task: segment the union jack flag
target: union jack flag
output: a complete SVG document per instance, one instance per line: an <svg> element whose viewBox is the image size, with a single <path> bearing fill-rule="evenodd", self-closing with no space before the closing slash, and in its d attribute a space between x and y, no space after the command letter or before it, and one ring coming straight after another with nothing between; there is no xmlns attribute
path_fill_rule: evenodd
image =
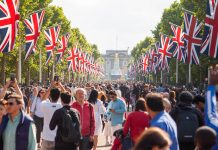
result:
<svg viewBox="0 0 218 150"><path fill-rule="evenodd" d="M95 67L94 63L95 65L95 60L93 56L91 56L91 73L94 74L95 72L94 68L95 70L94 66Z"/></svg>
<svg viewBox="0 0 218 150"><path fill-rule="evenodd" d="M46 38L46 51L47 55L46 60L46 65L47 65L50 59L53 54L53 51L54 49L57 45L58 38L60 30L60 25L57 26L53 27L52 27L44 31Z"/></svg>
<svg viewBox="0 0 218 150"><path fill-rule="evenodd" d="M184 28L184 43L186 58L186 62L189 64L197 64L201 63L199 61L198 54L199 56L202 40L202 39L200 35L201 27L202 29L203 24L198 22L197 18L190 14L186 12L184 14L184 25L185 23Z"/></svg>
<svg viewBox="0 0 218 150"><path fill-rule="evenodd" d="M161 39L160 46L158 52L159 50L159 58L158 65L160 70L170 69L169 68L169 64L170 60L172 57L172 52L171 52L174 46L174 45L171 39L165 35L161 35Z"/></svg>
<svg viewBox="0 0 218 150"><path fill-rule="evenodd" d="M26 34L25 39L26 37L26 43L25 52L26 50L25 60L33 53L35 53L36 49L36 47L37 41L40 35L41 26L42 24L45 12L43 9L42 11L34 13L35 14L30 15L30 17L29 19L25 19L24 21L26 29L25 30Z"/></svg>
<svg viewBox="0 0 218 150"><path fill-rule="evenodd" d="M2 2L1 0L0 5L0 52L9 52L14 48L15 40L18 28L18 24L20 16L18 10L17 12L18 7L17 2L18 4L18 1L10 0L5 0Z"/></svg>
<svg viewBox="0 0 218 150"><path fill-rule="evenodd" d="M216 58L218 58L218 9L218 1L216 0L208 0L207 7L205 23L204 33L202 46L201 49L201 53L203 53L209 56Z"/></svg>
<svg viewBox="0 0 218 150"><path fill-rule="evenodd" d="M68 46L67 47L70 36L70 34L65 34L67 35L62 36L61 40L58 41L60 45L57 51L56 55L57 59L57 63L61 60L64 55L64 53Z"/></svg>
<svg viewBox="0 0 218 150"><path fill-rule="evenodd" d="M149 68L149 53L146 53L143 58L142 61L142 69L145 74L147 74L149 71L148 66Z"/></svg>
<svg viewBox="0 0 218 150"><path fill-rule="evenodd" d="M78 50L76 45L74 48L73 48L69 51L68 52L68 59L67 57L68 65L68 71L73 70L71 71L75 72L77 71L78 61L78 54L79 56Z"/></svg>
<svg viewBox="0 0 218 150"><path fill-rule="evenodd" d="M154 72L156 75L156 69L158 61L158 53L157 53L155 48L154 48L150 50L149 57L149 64L150 72Z"/></svg>
<svg viewBox="0 0 218 150"><path fill-rule="evenodd" d="M176 59L185 63L184 47L184 34L181 27L173 25L171 25L171 28L173 32L174 38L173 36L172 40L176 45L175 50L173 52L173 57L174 57L178 58Z"/></svg>
<svg viewBox="0 0 218 150"><path fill-rule="evenodd" d="M85 66L86 62L85 57L85 53L81 52L80 51L78 59L79 67L79 71L78 69L79 73L81 70L84 74L85 70Z"/></svg>

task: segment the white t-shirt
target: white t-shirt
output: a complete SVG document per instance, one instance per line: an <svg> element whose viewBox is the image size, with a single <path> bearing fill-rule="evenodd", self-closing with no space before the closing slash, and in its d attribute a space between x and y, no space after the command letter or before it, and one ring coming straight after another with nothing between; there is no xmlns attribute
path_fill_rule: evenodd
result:
<svg viewBox="0 0 218 150"><path fill-rule="evenodd" d="M56 110L62 108L62 105L59 103L52 103L48 100L41 102L41 110L43 114L44 120L42 135L42 139L49 141L55 141L56 134L57 128L54 130L50 130L49 126L51 119L53 115Z"/></svg>
<svg viewBox="0 0 218 150"><path fill-rule="evenodd" d="M43 118L43 114L41 110L41 105L42 101L41 98L37 97L34 97L33 100L33 102L31 106L31 112L35 114L33 115L39 116L37 117Z"/></svg>

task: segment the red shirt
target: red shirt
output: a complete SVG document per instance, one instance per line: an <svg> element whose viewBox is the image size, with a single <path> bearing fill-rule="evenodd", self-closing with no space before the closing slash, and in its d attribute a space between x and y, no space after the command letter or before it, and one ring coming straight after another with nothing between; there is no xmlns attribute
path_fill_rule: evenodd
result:
<svg viewBox="0 0 218 150"><path fill-rule="evenodd" d="M130 113L127 118L126 122L124 126L123 133L125 137L128 133L130 130L130 134L131 138L133 141L135 143L138 137L142 134L145 129L149 127L149 120L150 122L149 115L147 113L138 111L137 111Z"/></svg>
<svg viewBox="0 0 218 150"><path fill-rule="evenodd" d="M83 108L78 102L74 102L71 107L79 111L80 115L80 119L82 136L93 136L94 134L95 127L95 123L94 110L92 104L91 107L91 115L90 117L90 112L89 103L86 101L83 106ZM91 134L90 131L90 118L92 118L91 123Z"/></svg>

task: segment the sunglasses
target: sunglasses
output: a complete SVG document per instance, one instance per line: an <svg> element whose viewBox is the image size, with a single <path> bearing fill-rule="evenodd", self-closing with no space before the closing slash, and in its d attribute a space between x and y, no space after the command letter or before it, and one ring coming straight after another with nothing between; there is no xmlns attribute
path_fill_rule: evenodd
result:
<svg viewBox="0 0 218 150"><path fill-rule="evenodd" d="M12 102L7 102L5 105L11 106L16 105Z"/></svg>

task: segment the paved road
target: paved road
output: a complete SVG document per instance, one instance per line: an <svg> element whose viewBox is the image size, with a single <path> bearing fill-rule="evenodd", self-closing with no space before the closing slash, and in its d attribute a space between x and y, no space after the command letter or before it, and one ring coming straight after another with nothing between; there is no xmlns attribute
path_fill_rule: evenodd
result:
<svg viewBox="0 0 218 150"><path fill-rule="evenodd" d="M111 148L111 146L105 146L106 141L104 140L106 140L104 135L100 135L99 138L97 150L110 150Z"/></svg>

